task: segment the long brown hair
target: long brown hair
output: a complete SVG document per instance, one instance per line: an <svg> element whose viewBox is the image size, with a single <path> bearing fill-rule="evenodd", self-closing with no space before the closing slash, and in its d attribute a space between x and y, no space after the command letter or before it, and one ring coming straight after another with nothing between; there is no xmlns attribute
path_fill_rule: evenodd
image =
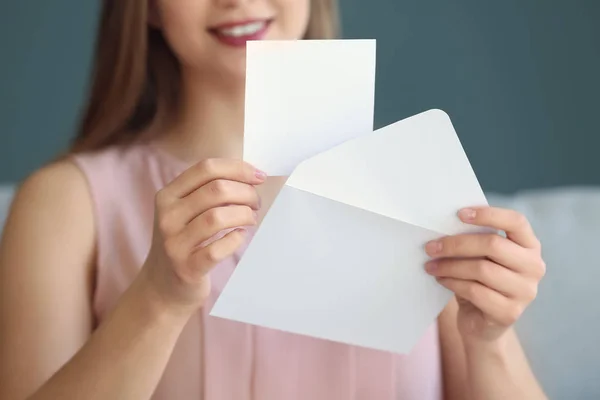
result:
<svg viewBox="0 0 600 400"><path fill-rule="evenodd" d="M149 0L103 0L90 93L79 130L71 146L71 152L76 152L97 150L111 145L130 143L139 139L159 111L167 115L177 107L177 96L180 79L178 63L160 31L148 25ZM339 26L336 0L311 0L311 13L305 39L330 39L337 37Z"/></svg>

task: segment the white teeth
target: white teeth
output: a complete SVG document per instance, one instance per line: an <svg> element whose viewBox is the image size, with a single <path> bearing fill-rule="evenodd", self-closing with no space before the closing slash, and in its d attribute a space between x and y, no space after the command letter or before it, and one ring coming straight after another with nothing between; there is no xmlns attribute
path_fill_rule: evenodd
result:
<svg viewBox="0 0 600 400"><path fill-rule="evenodd" d="M220 29L218 30L219 34L226 36L236 37L240 37L254 34L264 28L266 22L263 21L259 22L255 22L244 25L240 25L230 28Z"/></svg>

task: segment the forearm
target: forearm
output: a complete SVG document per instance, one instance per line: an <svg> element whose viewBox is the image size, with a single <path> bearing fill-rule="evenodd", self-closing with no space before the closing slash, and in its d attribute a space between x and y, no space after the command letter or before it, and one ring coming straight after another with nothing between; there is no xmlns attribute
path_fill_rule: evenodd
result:
<svg viewBox="0 0 600 400"><path fill-rule="evenodd" d="M62 399L146 399L150 398L161 376L177 340L188 318L185 314L175 315L163 309L139 277L124 295L114 310L76 355L32 396L29 400Z"/></svg>
<svg viewBox="0 0 600 400"><path fill-rule="evenodd" d="M467 388L471 400L519 399L536 400L547 399L536 379L531 369L521 346L514 331L510 330L500 339L492 343L465 343L467 374Z"/></svg>

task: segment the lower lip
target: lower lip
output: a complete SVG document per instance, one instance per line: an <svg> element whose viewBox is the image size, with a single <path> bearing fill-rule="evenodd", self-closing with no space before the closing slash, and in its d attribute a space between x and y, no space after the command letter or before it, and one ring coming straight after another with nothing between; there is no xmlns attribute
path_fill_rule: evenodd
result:
<svg viewBox="0 0 600 400"><path fill-rule="evenodd" d="M254 40L261 40L265 37L269 27L270 22L266 22L263 27L263 28L253 34L241 36L235 36L237 37L222 35L215 31L211 32L215 38L223 44L234 47L245 47L247 41Z"/></svg>

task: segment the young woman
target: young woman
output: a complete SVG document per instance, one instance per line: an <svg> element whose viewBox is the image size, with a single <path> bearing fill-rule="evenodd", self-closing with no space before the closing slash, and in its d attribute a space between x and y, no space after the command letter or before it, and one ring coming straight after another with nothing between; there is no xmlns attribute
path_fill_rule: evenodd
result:
<svg viewBox="0 0 600 400"><path fill-rule="evenodd" d="M245 42L250 39L333 38L336 31L335 0L104 0L93 85L83 124L70 155L37 171L21 185L10 213L0 251L0 355L0 398L8 400L37 399L202 399L210 400L377 399L540 399L545 397L531 371L512 326L536 295L537 286L545 271L539 244L526 219L512 210L485 208L460 211L459 217L470 223L505 231L508 235L460 235L425 245L432 261L423 267L457 295L409 356L398 356L212 318L207 314L252 235L252 227L258 224L282 184L240 160L243 131Z"/></svg>

